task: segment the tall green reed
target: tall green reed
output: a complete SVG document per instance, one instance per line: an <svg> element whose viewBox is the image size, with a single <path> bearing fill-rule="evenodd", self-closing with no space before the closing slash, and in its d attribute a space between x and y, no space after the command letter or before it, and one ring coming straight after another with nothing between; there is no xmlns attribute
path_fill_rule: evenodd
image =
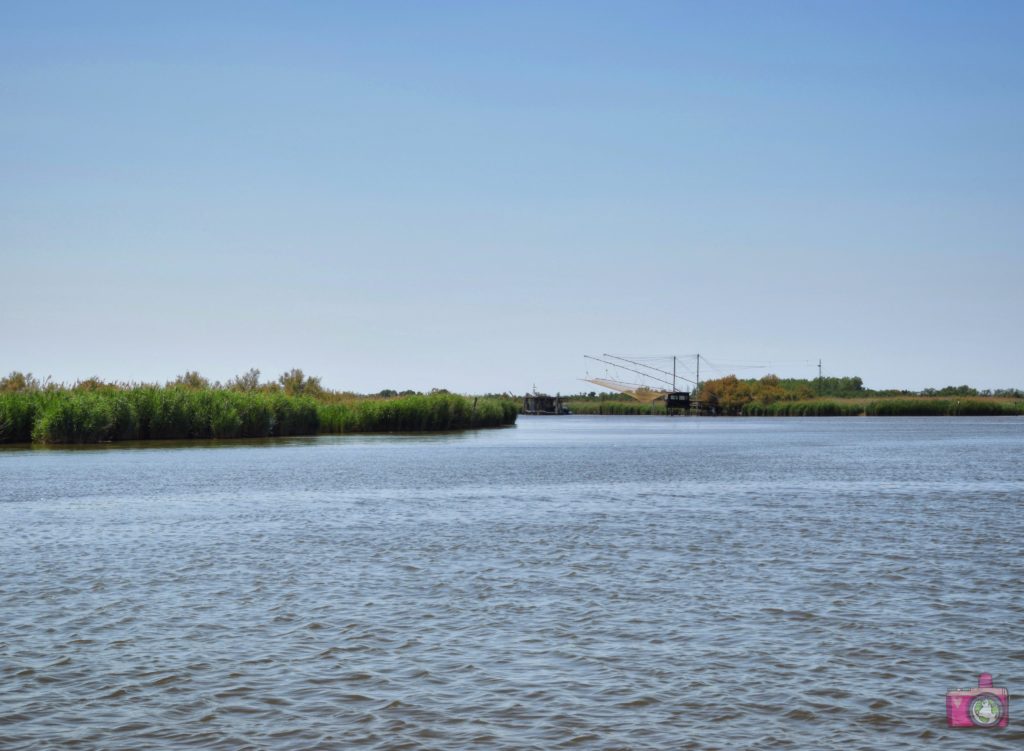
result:
<svg viewBox="0 0 1024 751"><path fill-rule="evenodd" d="M508 400L469 398L445 393L407 396L390 399L358 399L350 402L329 404L309 396L289 396L283 393L245 392L222 389L197 389L179 385L163 387L141 386L130 388L104 387L91 390L59 390L0 393L0 442L83 443L130 440L249 438L355 432L410 431L438 431L514 424L517 414L516 404Z"/></svg>

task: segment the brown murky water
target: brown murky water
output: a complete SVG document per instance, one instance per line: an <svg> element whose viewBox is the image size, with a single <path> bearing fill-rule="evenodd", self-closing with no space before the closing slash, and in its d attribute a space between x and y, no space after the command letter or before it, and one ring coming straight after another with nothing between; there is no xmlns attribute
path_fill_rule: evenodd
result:
<svg viewBox="0 0 1024 751"><path fill-rule="evenodd" d="M1024 746L1024 723L1000 731L947 729L943 694L988 672L1013 695L1024 689L1024 419L695 419L571 417L522 419L515 429L426 437L327 437L280 442L62 450L0 450L0 749L257 749L672 748L1017 749Z"/></svg>

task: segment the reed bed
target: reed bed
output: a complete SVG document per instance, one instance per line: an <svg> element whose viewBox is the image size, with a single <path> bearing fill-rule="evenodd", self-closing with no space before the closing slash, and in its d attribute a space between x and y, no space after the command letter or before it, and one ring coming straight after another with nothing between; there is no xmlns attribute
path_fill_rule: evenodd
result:
<svg viewBox="0 0 1024 751"><path fill-rule="evenodd" d="M471 399L457 395L440 393L427 395L417 395L379 400L365 400L339 404L318 404L320 433L399 432L441 431L468 428L497 427L514 423L518 414L518 406L514 401L490 398Z"/></svg>
<svg viewBox="0 0 1024 751"><path fill-rule="evenodd" d="M165 388L144 386L124 389L112 387L94 390L62 389L0 393L0 443L32 442L58 444L133 440L251 438L357 432L432 431L508 425L515 423L518 406L512 401L496 399L475 399L444 393L399 397L391 399L363 399L340 404L325 403L310 396L292 396L281 393L243 392L224 389L196 389L170 386Z"/></svg>
<svg viewBox="0 0 1024 751"><path fill-rule="evenodd" d="M746 416L856 416L864 414L866 400L827 399L820 399L793 401L781 401L765 404L758 402L750 402L743 407L742 414Z"/></svg>
<svg viewBox="0 0 1024 751"><path fill-rule="evenodd" d="M910 397L906 398L861 399L822 399L795 401L781 401L768 404L752 402L744 406L742 414L750 416L1011 416L1024 415L1024 401L990 398L950 398Z"/></svg>
<svg viewBox="0 0 1024 751"><path fill-rule="evenodd" d="M745 404L740 413L745 416L1007 416L1024 415L1024 401L991 397L961 398L907 397L903 398L863 398L859 399L829 398L773 402L767 404L756 401ZM663 404L645 404L637 402L603 401L579 401L571 400L565 403L573 414L600 415L665 415L666 410Z"/></svg>
<svg viewBox="0 0 1024 751"><path fill-rule="evenodd" d="M666 414L666 410L663 404L642 403L635 401L626 402L622 401L582 401L570 400L565 403L571 413L582 415L639 415Z"/></svg>

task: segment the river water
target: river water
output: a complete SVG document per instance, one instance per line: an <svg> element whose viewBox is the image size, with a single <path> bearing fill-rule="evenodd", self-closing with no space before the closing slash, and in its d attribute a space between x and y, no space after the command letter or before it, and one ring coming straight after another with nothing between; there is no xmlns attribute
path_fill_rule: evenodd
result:
<svg viewBox="0 0 1024 751"><path fill-rule="evenodd" d="M428 436L359 436L194 445L153 444L68 450L5 449L0 459L0 749L467 749L647 748L654 749L1021 749L1024 721L1001 730L947 729L943 694L988 672L1014 696L1024 690L1024 420L957 418L734 419L581 417L521 418L517 428Z"/></svg>

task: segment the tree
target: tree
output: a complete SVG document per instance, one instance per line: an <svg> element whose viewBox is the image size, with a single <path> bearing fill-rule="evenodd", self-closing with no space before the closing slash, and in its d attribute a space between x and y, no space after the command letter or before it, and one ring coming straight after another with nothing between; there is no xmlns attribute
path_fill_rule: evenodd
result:
<svg viewBox="0 0 1024 751"><path fill-rule="evenodd" d="M227 383L229 389L246 392L256 391L260 385L259 378L260 374L260 370L256 368L250 368L247 372L232 379Z"/></svg>
<svg viewBox="0 0 1024 751"><path fill-rule="evenodd" d="M942 396L978 396L978 391L966 384L965 385L955 386L948 386L937 391L935 395Z"/></svg>
<svg viewBox="0 0 1024 751"><path fill-rule="evenodd" d="M770 404L774 402L786 399L787 395L781 386L779 377L773 374L768 374L761 379L753 390L753 395L754 399L764 404Z"/></svg>
<svg viewBox="0 0 1024 751"><path fill-rule="evenodd" d="M738 380L735 375L729 375L724 377L703 382L700 391L700 401L715 407L726 414L739 414L744 406L754 400L753 388L750 383Z"/></svg>
<svg viewBox="0 0 1024 751"><path fill-rule="evenodd" d="M94 376L87 379L77 381L73 388L77 391L96 391L114 386L105 382L97 376Z"/></svg>
<svg viewBox="0 0 1024 751"><path fill-rule="evenodd" d="M301 369L293 368L293 369L281 375L278 380L287 395L294 396L299 396L303 395L314 396L319 396L323 394L323 390L320 377L306 376Z"/></svg>
<svg viewBox="0 0 1024 751"><path fill-rule="evenodd" d="M24 373L16 371L12 371L7 377L0 379L0 392L35 391L41 387L40 381L30 373Z"/></svg>
<svg viewBox="0 0 1024 751"><path fill-rule="evenodd" d="M176 377L174 381L169 384L171 386L179 386L195 390L209 389L211 386L209 380L199 374L198 371L185 371L187 372Z"/></svg>

